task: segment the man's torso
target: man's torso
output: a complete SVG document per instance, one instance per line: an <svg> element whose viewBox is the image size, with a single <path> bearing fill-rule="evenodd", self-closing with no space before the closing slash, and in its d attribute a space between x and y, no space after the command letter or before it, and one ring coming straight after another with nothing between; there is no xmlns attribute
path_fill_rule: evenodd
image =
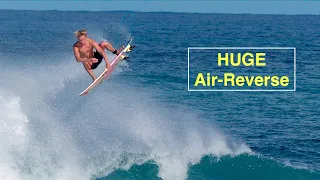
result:
<svg viewBox="0 0 320 180"><path fill-rule="evenodd" d="M94 54L93 50L93 46L89 44L91 43L88 42L87 44L83 45L82 45L78 42L74 45L78 48L80 56L80 57L85 58L83 57L88 58L92 58Z"/></svg>

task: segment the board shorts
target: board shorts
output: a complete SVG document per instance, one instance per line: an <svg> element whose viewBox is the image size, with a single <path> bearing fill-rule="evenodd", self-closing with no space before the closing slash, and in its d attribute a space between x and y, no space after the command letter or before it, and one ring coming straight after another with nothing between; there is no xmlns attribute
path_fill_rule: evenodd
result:
<svg viewBox="0 0 320 180"><path fill-rule="evenodd" d="M95 53L94 51L94 56L93 57L99 60L97 61L99 62L93 63L92 62L91 69L96 69L98 66L102 61L103 57L100 53L96 51Z"/></svg>

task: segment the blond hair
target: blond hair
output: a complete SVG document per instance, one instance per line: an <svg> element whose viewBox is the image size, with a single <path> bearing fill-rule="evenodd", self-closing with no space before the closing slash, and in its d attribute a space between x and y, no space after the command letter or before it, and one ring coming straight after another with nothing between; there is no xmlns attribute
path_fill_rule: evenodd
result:
<svg viewBox="0 0 320 180"><path fill-rule="evenodd" d="M79 37L83 35L87 36L87 30L85 29L81 29L83 30L75 31L74 34L76 37Z"/></svg>

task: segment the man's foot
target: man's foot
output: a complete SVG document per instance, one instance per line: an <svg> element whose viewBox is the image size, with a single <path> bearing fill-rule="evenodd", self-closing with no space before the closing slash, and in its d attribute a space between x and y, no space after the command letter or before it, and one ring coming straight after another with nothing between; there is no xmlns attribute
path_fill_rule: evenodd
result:
<svg viewBox="0 0 320 180"><path fill-rule="evenodd" d="M114 54L119 55L125 47L123 46L121 47L116 51L113 52ZM131 46L130 46L127 52L129 52L135 48L135 45Z"/></svg>
<svg viewBox="0 0 320 180"><path fill-rule="evenodd" d="M116 51L113 52L114 54L119 55L124 48L124 46L121 47Z"/></svg>

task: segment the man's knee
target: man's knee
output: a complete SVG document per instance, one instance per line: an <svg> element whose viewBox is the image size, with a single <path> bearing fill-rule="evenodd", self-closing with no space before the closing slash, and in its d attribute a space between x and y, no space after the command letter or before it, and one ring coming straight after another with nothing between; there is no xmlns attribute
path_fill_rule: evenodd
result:
<svg viewBox="0 0 320 180"><path fill-rule="evenodd" d="M86 69L91 70L92 68L91 69L91 64L87 63L89 62L84 62L83 64L85 68Z"/></svg>
<svg viewBox="0 0 320 180"><path fill-rule="evenodd" d="M99 47L105 48L111 45L110 44L110 43L106 41L101 41L99 45L101 46Z"/></svg>

